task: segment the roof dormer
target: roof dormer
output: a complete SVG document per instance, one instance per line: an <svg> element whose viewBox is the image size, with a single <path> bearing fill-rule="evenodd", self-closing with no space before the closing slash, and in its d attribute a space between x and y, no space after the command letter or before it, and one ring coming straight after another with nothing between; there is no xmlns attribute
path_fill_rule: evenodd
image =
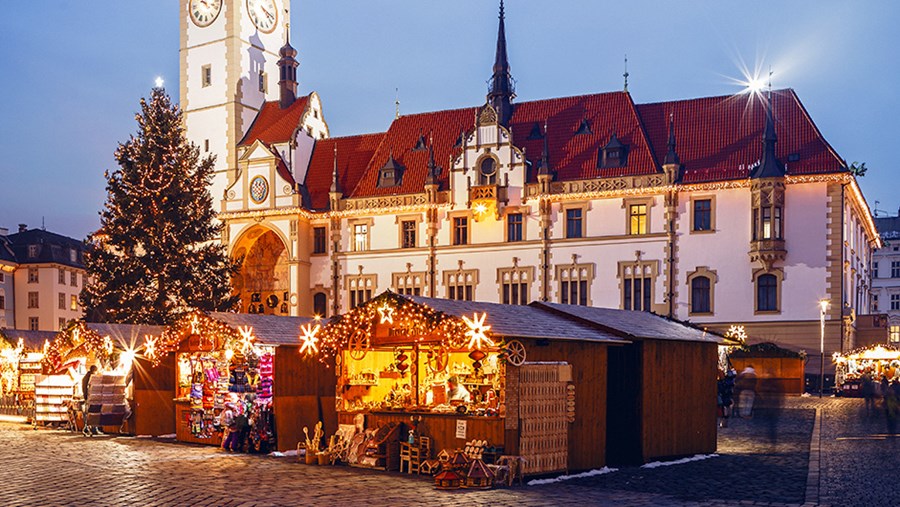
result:
<svg viewBox="0 0 900 507"><path fill-rule="evenodd" d="M402 180L403 170L403 166L394 158L392 152L386 163L379 171L377 186L381 188L399 186Z"/></svg>
<svg viewBox="0 0 900 507"><path fill-rule="evenodd" d="M628 146L622 143L618 140L617 136L614 132L608 143L600 149L598 160L598 168L614 168L623 167L627 164Z"/></svg>

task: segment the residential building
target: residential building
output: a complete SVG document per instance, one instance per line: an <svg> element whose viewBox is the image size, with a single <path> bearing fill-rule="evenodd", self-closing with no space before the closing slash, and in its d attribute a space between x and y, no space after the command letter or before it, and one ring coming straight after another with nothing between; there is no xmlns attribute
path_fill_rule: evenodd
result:
<svg viewBox="0 0 900 507"><path fill-rule="evenodd" d="M78 298L83 287L86 273L83 262L84 242L40 229L27 229L26 224L20 224L16 234L8 234L6 229L0 230L0 328L6 327L15 329L37 331L55 331L65 326L68 321L81 317L83 313Z"/></svg>
<svg viewBox="0 0 900 507"><path fill-rule="evenodd" d="M887 341L896 344L900 344L900 216L881 216L874 219L878 231L884 246L874 252L872 264L872 304L874 313L887 314Z"/></svg>

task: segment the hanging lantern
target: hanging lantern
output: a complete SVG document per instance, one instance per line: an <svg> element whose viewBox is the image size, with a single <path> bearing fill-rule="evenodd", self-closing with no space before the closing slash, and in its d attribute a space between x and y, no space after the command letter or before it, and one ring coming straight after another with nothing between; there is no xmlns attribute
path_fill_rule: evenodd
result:
<svg viewBox="0 0 900 507"><path fill-rule="evenodd" d="M468 354L468 357L473 360L473 367L477 375L482 366L481 362L487 355L481 350L476 349Z"/></svg>

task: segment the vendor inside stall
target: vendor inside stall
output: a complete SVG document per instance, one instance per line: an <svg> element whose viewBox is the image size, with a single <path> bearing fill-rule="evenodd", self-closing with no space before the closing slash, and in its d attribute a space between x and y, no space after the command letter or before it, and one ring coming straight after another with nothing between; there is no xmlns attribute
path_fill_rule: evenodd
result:
<svg viewBox="0 0 900 507"><path fill-rule="evenodd" d="M850 351L844 354L834 353L833 360L836 365L836 383L839 387L841 394L845 396L863 396L864 392L863 386L865 379L874 382L876 391L880 387L880 383L884 380L891 384L894 380L900 381L900 348L895 345L876 345Z"/></svg>

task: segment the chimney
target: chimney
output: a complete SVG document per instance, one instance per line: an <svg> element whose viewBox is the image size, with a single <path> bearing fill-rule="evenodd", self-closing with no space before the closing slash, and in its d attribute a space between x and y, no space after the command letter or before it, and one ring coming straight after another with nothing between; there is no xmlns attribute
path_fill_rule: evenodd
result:
<svg viewBox="0 0 900 507"><path fill-rule="evenodd" d="M21 223L19 224L18 225L18 231L19 233L26 232L27 230L27 224Z"/></svg>

